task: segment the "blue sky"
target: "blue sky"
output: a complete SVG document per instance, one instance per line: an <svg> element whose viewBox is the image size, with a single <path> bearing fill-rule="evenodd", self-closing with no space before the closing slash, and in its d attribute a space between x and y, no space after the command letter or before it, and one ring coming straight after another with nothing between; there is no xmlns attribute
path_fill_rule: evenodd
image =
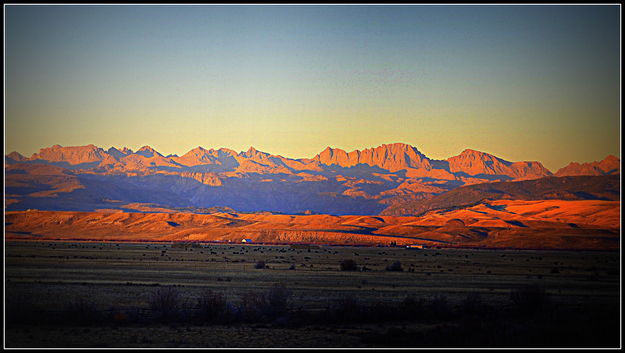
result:
<svg viewBox="0 0 625 353"><path fill-rule="evenodd" d="M355 6L271 6L121 6L20 6L6 5L5 10L5 150L29 155L52 144L142 147L148 144L165 154L182 154L197 146L245 150L249 147L294 158L311 157L328 146L350 150L374 147L383 143L402 142L414 145L431 158L447 158L467 148L482 150L512 161L538 160L554 171L571 161L595 161L611 154L620 155L620 8L616 6Z"/></svg>

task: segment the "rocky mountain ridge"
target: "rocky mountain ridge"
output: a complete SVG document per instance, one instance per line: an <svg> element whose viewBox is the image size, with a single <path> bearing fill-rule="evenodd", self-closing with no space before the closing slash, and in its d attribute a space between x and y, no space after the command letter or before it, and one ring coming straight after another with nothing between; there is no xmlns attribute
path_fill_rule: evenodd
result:
<svg viewBox="0 0 625 353"><path fill-rule="evenodd" d="M245 151L237 152L228 148L208 149L199 146L182 155L164 155L147 145L135 151L125 147L104 149L93 145L64 147L59 145L43 148L28 158L14 151L5 156L6 191L5 204L11 211L30 208L64 210L91 210L103 208L122 208L125 204L150 203L171 207L229 207L242 212L267 211L289 213L311 212L342 214L377 214L397 199L408 198L418 199L425 195L438 195L461 186L502 181L532 180L554 175L538 161L510 162L487 153L468 149L457 155L444 160L431 159L413 146L402 143L393 143L367 149L348 152L341 149L328 147L312 158L294 159L259 151L252 147ZM575 173L620 173L620 160L611 155L604 161L576 169ZM570 168L555 176L572 174Z"/></svg>

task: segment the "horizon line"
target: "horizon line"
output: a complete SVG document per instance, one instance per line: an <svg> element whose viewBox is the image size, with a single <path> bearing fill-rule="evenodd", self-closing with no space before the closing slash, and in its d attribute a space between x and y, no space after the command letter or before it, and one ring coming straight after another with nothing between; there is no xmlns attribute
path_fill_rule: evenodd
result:
<svg viewBox="0 0 625 353"><path fill-rule="evenodd" d="M92 143L84 145L79 145L65 146L58 143L48 147L41 147L38 152L34 152L28 157L16 150L6 154L5 157L12 153L16 153L28 159L32 158L35 154L39 153L44 149L49 149L58 146L62 148L73 148L93 146L107 152L112 148L120 151L125 148L130 150L135 153L147 147L157 152L166 158L183 156L193 150L199 148L209 151L217 151L225 149L233 151L239 155L252 150L268 154L270 156L276 156L294 160L313 159L327 149L336 150L340 150L348 154L356 152L362 152L368 150L372 150L380 147L394 145L405 145L413 148L430 160L435 161L444 161L453 157L458 156L467 151L473 151L489 155L507 162L514 162L500 157L493 153L478 150L471 148L465 148L459 153L443 159L430 158L417 147L409 143L401 142L391 142L380 144L376 146L359 149L355 149L351 151L338 147L333 147L328 145L312 157L291 157L279 154L275 154L257 149L252 145L246 150L236 151L236 149L222 146L217 148L213 147L207 148L203 146L199 145L190 149L184 153L180 154L176 153L163 153L148 144L143 145L137 149L133 149L127 146L119 147L112 145L108 148L98 146ZM571 161L564 166L565 167L573 163L583 164L586 163L600 162L612 156L620 160L620 156L610 153L600 160L580 162L576 161ZM540 160L524 160L515 162L538 162L551 172L549 168L545 167Z"/></svg>

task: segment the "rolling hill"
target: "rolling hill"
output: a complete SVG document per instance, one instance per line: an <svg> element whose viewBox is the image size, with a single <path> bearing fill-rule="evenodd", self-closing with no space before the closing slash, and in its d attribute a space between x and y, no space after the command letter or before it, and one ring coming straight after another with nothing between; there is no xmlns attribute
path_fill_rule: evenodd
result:
<svg viewBox="0 0 625 353"><path fill-rule="evenodd" d="M620 200L620 175L611 175L609 176L583 176L561 177L548 177L532 180L495 182L464 186L455 189L444 193L423 198L419 200L400 200L392 204L380 214L397 216L406 215L420 215L428 211L440 209L450 209L467 207L486 200L601 200L616 201Z"/></svg>
<svg viewBox="0 0 625 353"><path fill-rule="evenodd" d="M553 249L618 249L620 242L620 202L591 200L573 201L552 200L538 201L499 200L479 203L462 209L432 211L420 217L251 214L236 213L229 210L216 210L211 214L200 214L188 212L148 213L109 210L98 212L55 211L10 211L5 215L6 238L11 240L156 241L214 241L240 243L244 239L251 239L255 242L288 243L386 245L393 243L398 245L423 244L431 246L464 247Z"/></svg>

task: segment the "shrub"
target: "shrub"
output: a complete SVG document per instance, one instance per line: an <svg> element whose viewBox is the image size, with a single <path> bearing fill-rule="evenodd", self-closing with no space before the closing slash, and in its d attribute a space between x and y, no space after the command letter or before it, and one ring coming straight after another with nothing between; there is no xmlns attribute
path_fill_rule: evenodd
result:
<svg viewBox="0 0 625 353"><path fill-rule="evenodd" d="M340 264L340 267L341 271L358 271L358 267L354 260L350 259L345 259L347 260L343 260Z"/></svg>
<svg viewBox="0 0 625 353"><path fill-rule="evenodd" d="M403 271L403 269L400 261L396 261L386 266L386 270L389 271Z"/></svg>
<svg viewBox="0 0 625 353"><path fill-rule="evenodd" d="M202 322L220 322L227 321L229 317L229 307L225 295L221 293L218 293L208 290L201 295L197 303L197 317Z"/></svg>
<svg viewBox="0 0 625 353"><path fill-rule="evenodd" d="M254 292L249 292L243 295L241 304L238 308L238 318L245 322L255 322L263 320L273 320L280 319L285 322L291 292L282 284L275 284L264 293Z"/></svg>
<svg viewBox="0 0 625 353"><path fill-rule="evenodd" d="M348 295L339 297L335 302L333 302L327 311L327 318L335 322L345 323L358 321L362 319L364 315L364 309L361 303L357 299L350 295Z"/></svg>
<svg viewBox="0 0 625 353"><path fill-rule="evenodd" d="M254 322L259 321L262 317L262 313L264 308L266 304L265 297L262 293L254 292L249 292L244 294L243 294L241 303L237 311L239 319L245 322Z"/></svg>
<svg viewBox="0 0 625 353"><path fill-rule="evenodd" d="M271 318L275 318L282 315L286 314L288 305L289 298L291 293L283 284L275 284L267 291L265 298L265 303L264 314Z"/></svg>
<svg viewBox="0 0 625 353"><path fill-rule="evenodd" d="M264 261L259 261L255 264L254 268L258 269L262 269L266 268L266 265Z"/></svg>
<svg viewBox="0 0 625 353"><path fill-rule="evenodd" d="M150 297L149 306L156 318L167 320L172 319L176 317L181 307L181 298L179 292L173 287L168 286L157 289Z"/></svg>

